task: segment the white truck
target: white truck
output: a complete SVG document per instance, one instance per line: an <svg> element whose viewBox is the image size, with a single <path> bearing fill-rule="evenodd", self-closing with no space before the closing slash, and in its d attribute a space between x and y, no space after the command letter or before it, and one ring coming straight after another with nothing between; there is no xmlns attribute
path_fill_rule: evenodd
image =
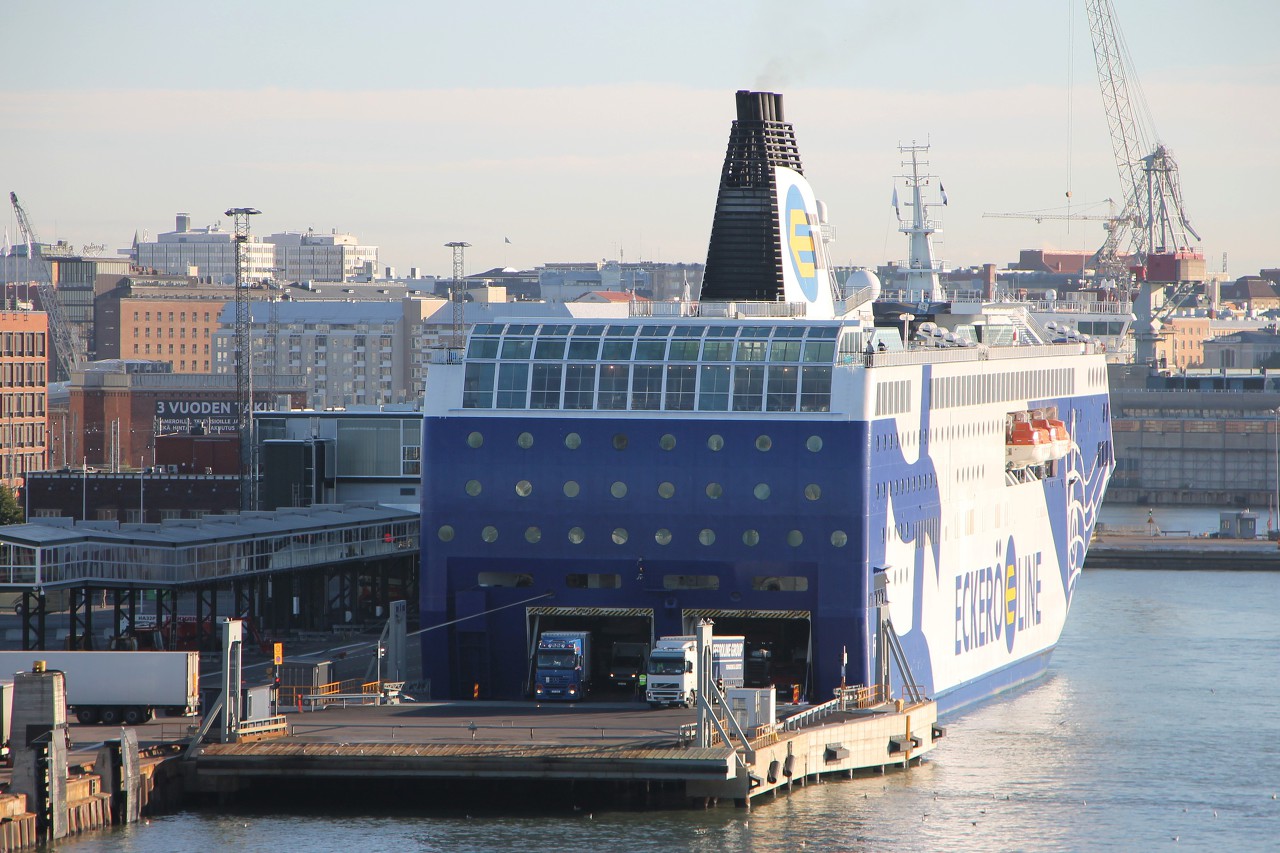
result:
<svg viewBox="0 0 1280 853"><path fill-rule="evenodd" d="M0 651L0 679L9 678L16 672L31 671L34 661L45 661L47 669L62 671L65 675L68 712L81 724L136 725L148 722L157 711L171 716L195 714L199 708L199 653L178 651Z"/></svg>
<svg viewBox="0 0 1280 853"><path fill-rule="evenodd" d="M647 670L646 699L650 707L677 706L693 707L696 703L697 667L696 636L669 636L658 639L650 655ZM743 685L743 665L745 638L741 636L721 636L712 638L713 679L722 690Z"/></svg>

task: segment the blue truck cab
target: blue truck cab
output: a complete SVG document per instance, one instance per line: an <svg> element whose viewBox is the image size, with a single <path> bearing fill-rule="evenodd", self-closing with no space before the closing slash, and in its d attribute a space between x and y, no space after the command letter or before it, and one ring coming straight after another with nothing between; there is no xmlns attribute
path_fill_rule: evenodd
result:
<svg viewBox="0 0 1280 853"><path fill-rule="evenodd" d="M590 690L590 632L548 631L542 633L537 644L533 696L536 700L559 700L572 701L584 698Z"/></svg>

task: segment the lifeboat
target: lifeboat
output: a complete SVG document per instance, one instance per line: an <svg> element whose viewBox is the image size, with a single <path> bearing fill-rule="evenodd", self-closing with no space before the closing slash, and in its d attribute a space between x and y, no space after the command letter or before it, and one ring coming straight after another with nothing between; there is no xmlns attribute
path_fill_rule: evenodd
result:
<svg viewBox="0 0 1280 853"><path fill-rule="evenodd" d="M1049 433L1051 450L1049 458L1053 460L1063 459L1069 454L1072 442L1070 435L1062 421L1055 419L1033 419L1031 423L1034 429L1040 429L1045 430Z"/></svg>
<svg viewBox="0 0 1280 853"><path fill-rule="evenodd" d="M1035 427L1031 422L1019 422L1013 424L1012 429L1007 438L1006 447L1006 464L1008 468L1017 469L1042 464L1050 459L1052 451L1052 440L1049 430Z"/></svg>

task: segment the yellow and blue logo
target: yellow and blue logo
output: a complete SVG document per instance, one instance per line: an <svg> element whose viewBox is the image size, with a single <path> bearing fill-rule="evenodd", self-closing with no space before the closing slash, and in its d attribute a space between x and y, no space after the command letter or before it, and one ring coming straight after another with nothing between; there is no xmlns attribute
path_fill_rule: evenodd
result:
<svg viewBox="0 0 1280 853"><path fill-rule="evenodd" d="M815 237L803 195L798 186L792 185L787 194L784 221L787 232L787 249L792 269L796 276L802 292L808 301L813 302L818 296L817 257Z"/></svg>
<svg viewBox="0 0 1280 853"><path fill-rule="evenodd" d="M1009 538L1004 558L1004 630L1007 649L1012 653L1018 618L1018 581L1016 553L1013 538Z"/></svg>

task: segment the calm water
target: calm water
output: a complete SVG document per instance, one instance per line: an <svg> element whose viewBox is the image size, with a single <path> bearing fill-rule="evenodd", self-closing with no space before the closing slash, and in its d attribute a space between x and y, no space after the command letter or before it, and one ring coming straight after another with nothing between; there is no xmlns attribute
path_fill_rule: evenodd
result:
<svg viewBox="0 0 1280 853"><path fill-rule="evenodd" d="M415 815L409 803L379 816L189 812L66 844L58 849L79 851L280 850L397 850L718 851L975 850L1280 850L1280 687L1280 573L1086 571L1049 675L1035 685L946 720L948 737L927 763L906 773L797 788L791 795L756 803L750 815L727 806L708 812L558 814L537 818L476 819Z"/></svg>

